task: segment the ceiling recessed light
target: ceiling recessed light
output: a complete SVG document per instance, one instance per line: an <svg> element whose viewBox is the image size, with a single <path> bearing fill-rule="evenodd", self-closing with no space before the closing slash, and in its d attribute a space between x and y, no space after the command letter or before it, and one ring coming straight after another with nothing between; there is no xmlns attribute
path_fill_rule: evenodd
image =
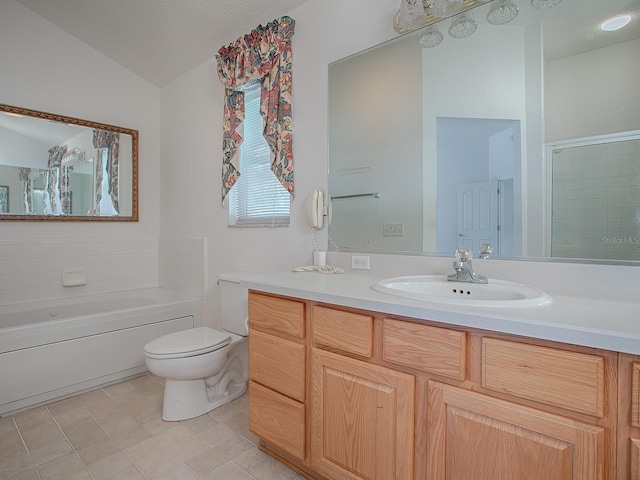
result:
<svg viewBox="0 0 640 480"><path fill-rule="evenodd" d="M615 31L620 29L630 23L631 19L630 15L620 15L609 19L603 22L600 27L602 31Z"/></svg>

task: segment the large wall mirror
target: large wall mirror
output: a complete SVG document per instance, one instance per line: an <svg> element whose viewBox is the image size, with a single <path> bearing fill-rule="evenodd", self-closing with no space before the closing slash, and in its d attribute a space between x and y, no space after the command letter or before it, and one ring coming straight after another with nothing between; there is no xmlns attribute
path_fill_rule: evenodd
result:
<svg viewBox="0 0 640 480"><path fill-rule="evenodd" d="M533 8L530 0L512 0L519 9L517 17L504 25L489 24L486 17L499 0L484 2L466 12L475 24L466 38L455 38L458 14L329 65L329 191L334 212L329 230L329 246L332 250L451 255L459 245L469 245L477 256L481 244L492 244L494 256L505 258L548 258L578 261L631 262L640 261L640 97L637 84L640 77L640 3L636 0L563 0L546 9ZM602 31L601 22L621 14L629 15L632 22L618 31Z"/></svg>
<svg viewBox="0 0 640 480"><path fill-rule="evenodd" d="M138 221L138 131L89 121L0 104L0 220L91 221Z"/></svg>

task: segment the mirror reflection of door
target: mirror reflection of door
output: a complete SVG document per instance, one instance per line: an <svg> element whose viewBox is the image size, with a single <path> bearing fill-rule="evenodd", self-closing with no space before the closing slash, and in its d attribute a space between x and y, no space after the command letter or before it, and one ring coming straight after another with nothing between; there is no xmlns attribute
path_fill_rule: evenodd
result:
<svg viewBox="0 0 640 480"><path fill-rule="evenodd" d="M457 208L458 246L468 246L472 251L477 253L482 244L490 244L496 253L500 252L499 233L500 226L498 221L500 210L500 186L498 181L458 184L457 193Z"/></svg>
<svg viewBox="0 0 640 480"><path fill-rule="evenodd" d="M521 197L520 132L520 122L515 120L441 117L437 119L437 177L438 193L437 216L437 250L441 252L455 252L458 246L465 245L471 247L475 257L483 243L491 244L495 255L511 256L520 255L522 250L522 230L521 205L516 205Z"/></svg>

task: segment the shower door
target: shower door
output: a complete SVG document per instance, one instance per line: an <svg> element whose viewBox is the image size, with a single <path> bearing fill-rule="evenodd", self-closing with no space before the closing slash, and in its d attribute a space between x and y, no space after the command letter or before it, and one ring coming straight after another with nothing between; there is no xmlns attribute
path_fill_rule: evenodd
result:
<svg viewBox="0 0 640 480"><path fill-rule="evenodd" d="M551 257L623 260L640 260L640 131L622 135L588 138L548 146L549 193L547 215L551 225L547 239L547 252Z"/></svg>

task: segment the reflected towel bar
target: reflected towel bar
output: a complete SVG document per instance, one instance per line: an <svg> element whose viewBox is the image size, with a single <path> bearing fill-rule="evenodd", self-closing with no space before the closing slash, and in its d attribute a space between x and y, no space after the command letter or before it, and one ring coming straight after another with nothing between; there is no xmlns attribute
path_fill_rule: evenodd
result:
<svg viewBox="0 0 640 480"><path fill-rule="evenodd" d="M339 196L335 196L331 197L332 200L341 199L347 199L356 198L367 197L380 198L380 193L375 192L377 193L368 193L358 194Z"/></svg>

